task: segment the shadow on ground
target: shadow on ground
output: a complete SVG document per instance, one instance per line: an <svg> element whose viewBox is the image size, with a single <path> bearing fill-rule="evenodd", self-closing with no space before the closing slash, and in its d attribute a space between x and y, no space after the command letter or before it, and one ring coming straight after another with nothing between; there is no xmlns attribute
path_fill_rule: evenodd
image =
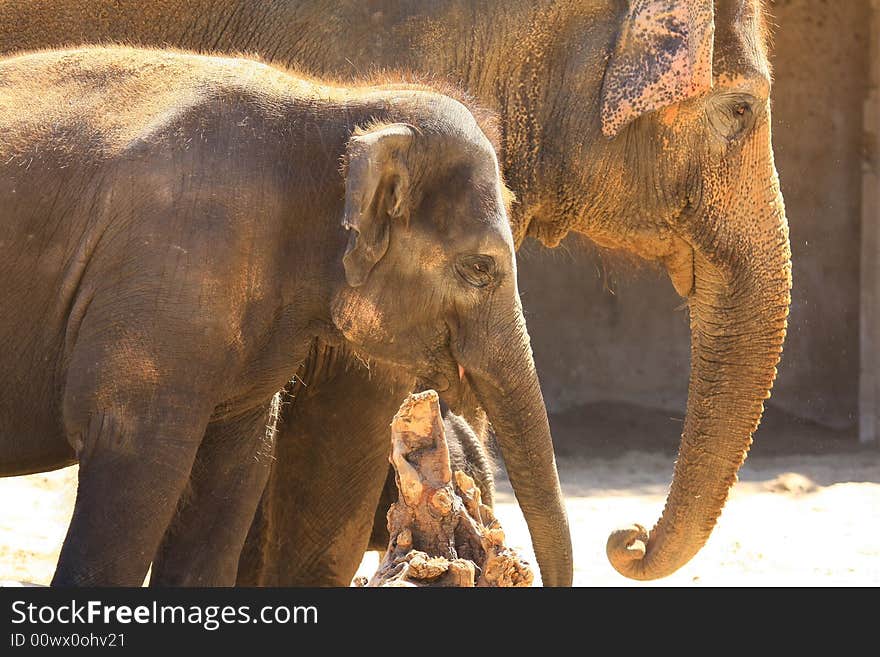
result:
<svg viewBox="0 0 880 657"><path fill-rule="evenodd" d="M594 456L616 457L628 451L645 451L667 453L673 456L677 453L685 414L617 402L600 402L583 405L560 413L552 413L550 419L556 453L559 458ZM776 407L768 406L754 439L749 458L756 456L792 454L822 454L831 451L858 451L865 448L858 443L856 429L836 430L791 415Z"/></svg>

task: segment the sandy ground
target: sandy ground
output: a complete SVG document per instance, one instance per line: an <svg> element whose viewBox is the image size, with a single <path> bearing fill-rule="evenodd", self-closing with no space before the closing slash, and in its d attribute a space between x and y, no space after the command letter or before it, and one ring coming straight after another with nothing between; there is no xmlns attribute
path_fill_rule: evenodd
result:
<svg viewBox="0 0 880 657"><path fill-rule="evenodd" d="M851 440L821 441L808 437L792 445L753 449L708 545L686 566L670 577L651 583L632 582L618 575L608 564L603 550L608 531L635 522L651 526L662 510L675 456L674 441L651 451L638 441L631 441L638 449L579 449L563 443L559 448L559 467L572 529L576 569L575 584L581 586L879 586L880 578L880 448L858 448ZM42 583L49 583L75 499L76 467L55 472L0 480L0 579ZM532 560L527 530L503 473L499 476L498 515L508 535L508 543ZM377 553L366 556L360 574L370 574L379 561ZM629 426L630 434L638 434L638 427Z"/></svg>
<svg viewBox="0 0 880 657"><path fill-rule="evenodd" d="M614 459L561 464L561 473L573 537L576 586L880 586L880 450L842 454L776 456L749 460L713 533L705 547L691 562L670 577L652 582L635 582L618 575L608 564L604 550L609 530L636 522L651 527L662 511L672 465L666 454L631 452ZM521 515L509 493L502 496L499 514L512 544L528 554L528 535Z"/></svg>
<svg viewBox="0 0 880 657"><path fill-rule="evenodd" d="M576 586L630 587L647 586L771 587L880 586L880 449L869 448L822 454L792 454L750 458L740 473L740 478L708 543L692 561L670 577L652 582L635 582L618 575L609 565L604 552L607 535L612 530L635 522L651 527L663 509L673 461L669 453L634 451L612 458L561 460L559 466L573 537ZM506 480L500 480L497 513L511 545L534 562L526 526ZM374 556L362 563L361 574L371 573L378 563Z"/></svg>

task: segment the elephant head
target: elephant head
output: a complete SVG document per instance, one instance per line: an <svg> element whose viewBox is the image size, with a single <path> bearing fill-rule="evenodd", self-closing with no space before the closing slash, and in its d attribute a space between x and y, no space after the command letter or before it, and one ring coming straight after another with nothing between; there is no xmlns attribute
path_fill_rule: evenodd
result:
<svg viewBox="0 0 880 657"><path fill-rule="evenodd" d="M788 229L771 143L770 71L766 50L766 29L761 0L626 0L603 24L579 14L570 20L569 30L587 45L572 49L566 64L568 86L553 105L569 107L565 128L573 136L556 153L548 147L542 177L513 183L527 211L514 232L531 235L552 247L572 228L585 233L602 246L627 250L663 264L677 292L688 300L692 335L691 366L687 411L679 453L665 510L650 533L637 524L610 535L606 550L613 567L630 578L653 579L673 573L699 551L711 533L747 453L774 380L783 345L790 302L791 270ZM539 117L537 125L549 125L553 117ZM506 141L517 145L518 133ZM514 151L510 163L523 155Z"/></svg>
<svg viewBox="0 0 880 657"><path fill-rule="evenodd" d="M424 386L435 388L454 409L465 386L472 388L493 425L516 496L527 521L545 585L570 585L572 576L570 536L557 475L548 421L518 294L513 240L506 213L505 194L494 150L470 113L456 101L444 98L443 120L419 121L420 129L401 123L375 125L356 133L349 143L346 158L346 197L343 224L350 234L343 259L346 283L334 297L332 320L349 345L365 360L374 360L412 373Z"/></svg>
<svg viewBox="0 0 880 657"><path fill-rule="evenodd" d="M650 532L637 525L611 533L606 554L620 573L635 579L654 579L671 573L687 562L707 541L744 460L774 380L786 330L791 284L790 250L787 223L772 151L769 96L771 83L759 0L720 0L715 3L693 0L632 0L621 30L603 84L601 121L610 148L625 164L619 172L645 182L640 192L644 212L632 212L633 222L652 227L658 238L648 248L664 264L678 293L688 299L692 334L691 369L687 414L673 480L663 515Z"/></svg>

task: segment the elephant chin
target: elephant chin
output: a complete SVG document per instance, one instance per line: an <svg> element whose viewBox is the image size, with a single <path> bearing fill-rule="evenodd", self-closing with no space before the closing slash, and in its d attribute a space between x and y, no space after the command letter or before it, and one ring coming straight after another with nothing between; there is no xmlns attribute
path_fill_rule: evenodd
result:
<svg viewBox="0 0 880 657"><path fill-rule="evenodd" d="M480 407L480 403L465 376L465 368L450 355L446 355L443 357L430 359L435 361L439 360L444 364L431 374L417 377L416 392L432 389L437 392L442 403L454 413L469 418L474 417L479 418L484 416Z"/></svg>

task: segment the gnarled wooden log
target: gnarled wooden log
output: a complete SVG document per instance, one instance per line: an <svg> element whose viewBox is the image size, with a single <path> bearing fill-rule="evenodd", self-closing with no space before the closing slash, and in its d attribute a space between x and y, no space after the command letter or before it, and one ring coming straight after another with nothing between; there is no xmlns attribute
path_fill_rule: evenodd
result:
<svg viewBox="0 0 880 657"><path fill-rule="evenodd" d="M437 394L433 389L407 397L391 423L392 445L390 460L395 470L399 496L388 512L389 544L378 569L367 585L371 587L392 586L531 586L534 577L530 566L504 544L504 533L490 508L482 504L480 491L471 478L459 470L452 473Z"/></svg>

